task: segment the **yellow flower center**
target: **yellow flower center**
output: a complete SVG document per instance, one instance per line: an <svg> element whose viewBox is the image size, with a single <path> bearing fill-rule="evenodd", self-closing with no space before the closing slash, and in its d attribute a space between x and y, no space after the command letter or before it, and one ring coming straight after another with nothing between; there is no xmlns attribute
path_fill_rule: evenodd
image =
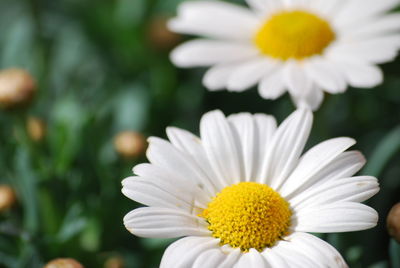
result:
<svg viewBox="0 0 400 268"><path fill-rule="evenodd" d="M297 10L298 11L285 11L275 14L263 25L254 38L254 42L261 52L271 57L283 60L294 59L303 59L314 55L321 54L330 43L335 40L335 34L329 23L323 19L309 12Z"/></svg>
<svg viewBox="0 0 400 268"><path fill-rule="evenodd" d="M242 182L225 188L214 197L200 216L204 218L208 221L209 225L208 229L212 231L213 236L220 239L222 245L229 244L231 247L238 248L245 252L252 248L262 251L265 247L271 247L287 233L290 225L291 212L288 202L282 198L279 194L267 185L251 182Z"/></svg>

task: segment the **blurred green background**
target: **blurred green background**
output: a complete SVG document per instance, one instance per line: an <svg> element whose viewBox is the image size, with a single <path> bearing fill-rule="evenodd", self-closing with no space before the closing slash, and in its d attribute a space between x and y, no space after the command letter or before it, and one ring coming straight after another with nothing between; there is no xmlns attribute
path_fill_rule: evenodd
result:
<svg viewBox="0 0 400 268"><path fill-rule="evenodd" d="M117 257L124 262L124 267L158 267L163 252L170 241L155 239L141 239L133 236L123 227L122 218L130 210L138 206L120 193L122 179L131 175L131 168L137 163L146 161L143 155L128 159L118 155L113 144L115 135L122 131L133 130L145 136L165 136L165 126L174 125L198 133L199 119L204 112L218 108L229 114L244 111L271 113L281 120L294 110L288 95L274 102L261 99L255 89L241 93L207 92L200 83L205 69L178 70L169 62L168 55L173 46L187 38L166 33L164 27L165 18L173 16L177 5L182 0L32 0L28 1L0 0L0 69L16 67L27 69L37 81L38 92L30 105L22 109L0 109L0 184L10 185L16 191L16 205L0 214L0 267L20 268L41 267L50 260L59 257L74 257L87 267L103 267L108 258ZM326 139L341 136L350 136L357 139L356 149L362 151L369 161L361 174L375 175L380 179L382 191L368 203L380 212L380 225L372 230L354 233L321 235L343 254L351 267L371 267L375 268L400 267L400 246L388 237L386 226L386 216L391 207L400 200L400 61L384 65L385 83L376 89L351 89L345 94L326 97L321 109L316 113L314 126L308 147ZM46 124L46 133L40 142L32 140L26 128L26 119L32 116L39 118Z"/></svg>

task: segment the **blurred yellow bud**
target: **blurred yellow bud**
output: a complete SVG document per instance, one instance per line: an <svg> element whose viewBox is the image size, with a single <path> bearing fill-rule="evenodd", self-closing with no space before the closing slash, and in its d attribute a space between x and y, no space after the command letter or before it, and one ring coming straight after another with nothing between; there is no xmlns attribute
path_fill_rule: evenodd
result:
<svg viewBox="0 0 400 268"><path fill-rule="evenodd" d="M4 211L8 209L16 202L16 198L14 190L10 187L6 185L0 185L0 212Z"/></svg>
<svg viewBox="0 0 400 268"><path fill-rule="evenodd" d="M36 90L36 84L34 80L30 74L26 71L22 69L11 68L0 71L0 106L6 108L13 108L28 103L33 97Z"/></svg>
<svg viewBox="0 0 400 268"><path fill-rule="evenodd" d="M104 265L104 268L122 268L124 267L124 263L122 258L118 257L112 257L108 259L107 259Z"/></svg>
<svg viewBox="0 0 400 268"><path fill-rule="evenodd" d="M168 50L172 48L178 44L182 37L178 34L170 31L167 27L168 18L164 17L154 17L149 26L148 33L148 37L151 44L154 48L161 50Z"/></svg>
<svg viewBox="0 0 400 268"><path fill-rule="evenodd" d="M397 204L393 206L389 213L387 217L387 228L390 236L392 236L396 241L400 243L400 203L397 203Z"/></svg>
<svg viewBox="0 0 400 268"><path fill-rule="evenodd" d="M40 142L44 137L46 133L46 125L42 119L35 117L29 117L26 124L27 131L31 139L36 142Z"/></svg>
<svg viewBox="0 0 400 268"><path fill-rule="evenodd" d="M55 259L46 264L44 268L84 268L84 266L77 261L73 259L69 258L57 258L59 259Z"/></svg>
<svg viewBox="0 0 400 268"><path fill-rule="evenodd" d="M122 156L126 158L134 158L139 156L144 153L145 150L147 145L145 138L140 134L136 132L132 131L123 131L125 132L120 132L114 139L114 146L116 151Z"/></svg>

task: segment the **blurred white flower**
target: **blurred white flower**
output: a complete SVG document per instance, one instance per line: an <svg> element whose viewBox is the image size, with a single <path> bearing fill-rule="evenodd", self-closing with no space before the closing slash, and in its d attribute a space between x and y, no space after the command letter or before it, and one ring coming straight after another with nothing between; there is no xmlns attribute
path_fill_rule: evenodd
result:
<svg viewBox="0 0 400 268"><path fill-rule="evenodd" d="M382 71L375 65L394 60L400 47L400 14L386 14L399 4L398 0L246 0L251 9L220 1L186 1L179 6L177 17L171 20L169 24L170 29L176 32L203 36L207 38L190 41L179 46L170 54L173 63L181 67L212 66L204 76L203 83L210 90L225 89L240 92L258 84L259 95L267 99L277 99L287 90L298 107L306 105L314 110L318 108L323 99L323 91L333 94L344 92L348 86L367 88L373 87L381 83L383 79Z"/></svg>
<svg viewBox="0 0 400 268"><path fill-rule="evenodd" d="M320 143L301 156L312 126L312 114L310 110L301 109L294 112L278 128L273 117L261 114L252 115L245 113L225 117L220 111L209 112L202 117L200 128L201 138L178 128L168 128L167 132L170 142L154 137L150 138L147 154L150 163L137 165L133 170L137 176L124 179L122 192L131 199L147 206L133 210L125 216L124 223L127 229L137 236L159 238L185 237L170 245L163 256L160 268L197 267L217 268L243 267L247 268L274 267L348 267L342 257L332 246L307 232L335 233L368 229L376 225L378 216L375 210L361 203L380 191L376 178L367 176L352 177L365 163L364 157L357 151L345 151L356 142L350 138L337 138Z"/></svg>

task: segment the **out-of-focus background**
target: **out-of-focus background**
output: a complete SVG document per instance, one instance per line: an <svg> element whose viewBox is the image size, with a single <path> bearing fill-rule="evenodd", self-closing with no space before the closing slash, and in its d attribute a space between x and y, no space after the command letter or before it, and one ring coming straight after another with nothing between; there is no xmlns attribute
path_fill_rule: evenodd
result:
<svg viewBox="0 0 400 268"><path fill-rule="evenodd" d="M158 267L163 251L171 240L141 239L130 234L123 226L122 219L127 212L140 205L126 198L120 193L122 179L131 175L131 169L135 164L146 161L144 154L146 136L165 136L164 127L174 125L198 133L199 119L204 112L218 108L229 114L245 111L271 113L281 120L294 110L288 95L274 102L261 99L255 89L243 93L207 92L200 82L204 69L179 70L172 65L168 58L169 50L189 37L175 35L167 31L165 24L167 18L174 15L179 0L26 0L0 0L0 257L0 267L21 268L43 267L50 260L61 257L75 258L86 267L129 268ZM316 113L314 126L308 147L326 139L341 136L351 136L358 140L355 149L363 151L369 162L360 174L376 175L380 180L382 191L368 203L380 212L379 226L371 230L356 233L321 235L343 254L351 267L370 267L379 268L400 267L400 246L387 234L386 217L391 208L400 198L400 61L384 65L385 83L374 89L351 89L345 94L326 97L321 109ZM400 219L391 222L391 229L400 233Z"/></svg>

